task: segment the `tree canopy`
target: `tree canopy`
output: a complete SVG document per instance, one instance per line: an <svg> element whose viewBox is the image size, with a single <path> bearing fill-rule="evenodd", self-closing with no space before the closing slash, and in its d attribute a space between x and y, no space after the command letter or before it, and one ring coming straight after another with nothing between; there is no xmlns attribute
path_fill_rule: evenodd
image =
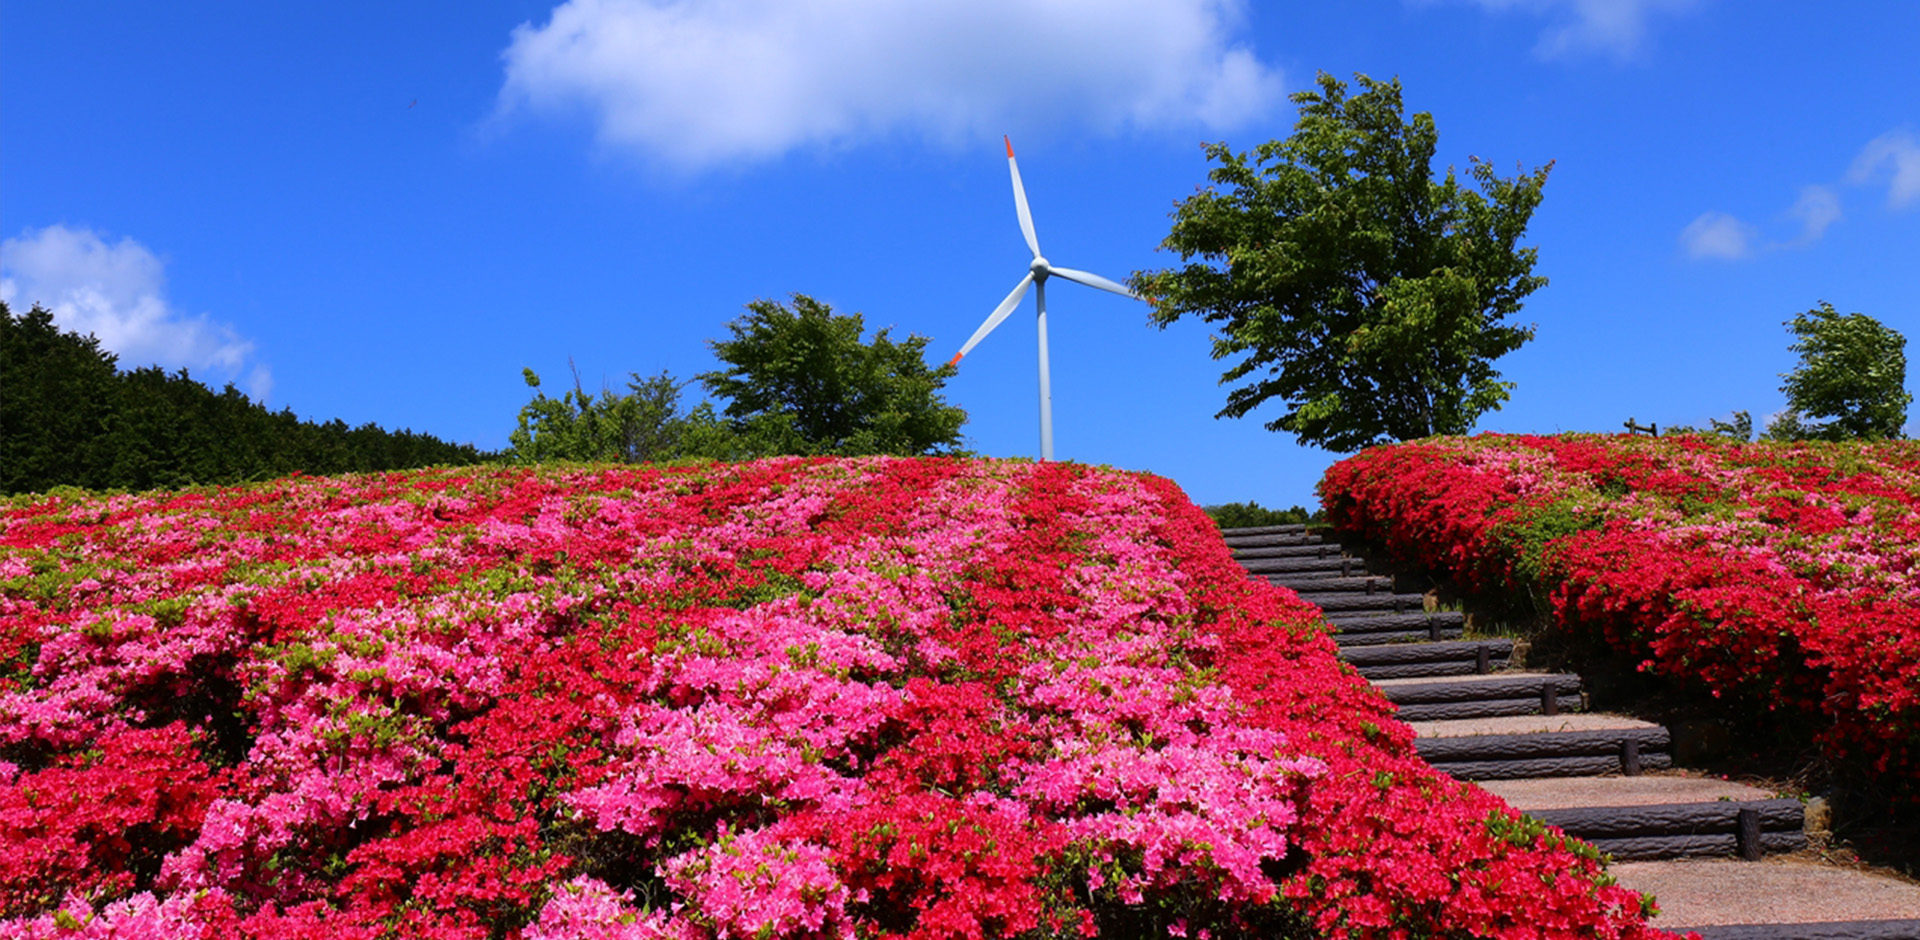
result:
<svg viewBox="0 0 1920 940"><path fill-rule="evenodd" d="M1821 302L1819 306L1799 314L1785 324L1798 340L1789 348L1801 357L1794 371L1783 376L1782 392L1787 396L1788 410L1768 426L1769 438L1835 440L1900 438L1913 395L1906 391L1905 337L1863 313L1840 314L1829 303ZM1806 419L1827 419L1819 424Z"/></svg>
<svg viewBox="0 0 1920 940"><path fill-rule="evenodd" d="M155 365L121 372L114 354L101 348L97 338L60 330L49 311L37 305L21 316L0 305L0 493L40 492L57 486L141 490L158 487L242 482L300 471L315 474L373 471L480 462L485 455L469 445L457 445L408 430L388 432L371 423L352 429L337 419L321 425L301 420L289 409L273 414L229 384L218 393L190 377L186 369L170 375Z"/></svg>
<svg viewBox="0 0 1920 940"><path fill-rule="evenodd" d="M597 395L583 391L576 371L574 387L557 399L544 395L540 377L531 369L523 369L524 382L535 391L535 398L522 408L505 457L513 463L538 463L554 460L637 463L665 460L683 455L683 440L693 419L680 409L680 393L684 384L665 372L650 378L631 375L626 395L605 388Z"/></svg>
<svg viewBox="0 0 1920 940"><path fill-rule="evenodd" d="M828 305L796 292L791 308L767 299L750 303L745 314L728 324L730 338L711 342L712 351L725 367L698 376L710 393L728 400L723 412L736 433L785 453L886 454L913 455L958 450L966 413L944 401L939 390L954 373L952 366L929 367L923 355L928 339L917 334L895 343L883 327L866 343L861 314L835 314Z"/></svg>
<svg viewBox="0 0 1920 940"><path fill-rule="evenodd" d="M1242 417L1276 398L1287 410L1265 427L1293 433L1301 442L1346 452L1381 442L1467 432L1478 416L1508 400L1512 383L1501 381L1491 363L1533 337L1533 329L1504 323L1546 279L1531 274L1537 249L1518 247L1552 165L1504 179L1476 156L1467 172L1478 188L1463 185L1451 168L1437 180L1431 165L1439 137L1429 112L1402 119L1401 84L1355 75L1361 91L1350 96L1345 84L1322 72L1317 90L1295 94L1300 114L1292 135L1238 155L1222 143L1207 146L1212 185L1181 202L1163 247L1188 262L1182 267L1135 274L1131 287L1154 300L1153 321L1163 328L1191 314L1217 327L1211 355L1232 362L1220 383L1238 382L1215 417Z"/></svg>

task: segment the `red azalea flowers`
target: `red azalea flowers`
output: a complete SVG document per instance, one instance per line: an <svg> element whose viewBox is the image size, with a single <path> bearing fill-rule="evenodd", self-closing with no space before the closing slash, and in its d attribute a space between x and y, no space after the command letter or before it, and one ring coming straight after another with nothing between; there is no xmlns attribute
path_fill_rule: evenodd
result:
<svg viewBox="0 0 1920 940"><path fill-rule="evenodd" d="M169 493L20 497L0 513L0 936L737 937L1235 936L1297 928L1342 936L1650 937L1638 896L1611 886L1586 848L1521 822L1500 804L1420 764L1390 707L1339 661L1312 608L1239 572L1205 517L1165 480L1071 465L878 458L673 467L433 470Z"/></svg>
<svg viewBox="0 0 1920 940"><path fill-rule="evenodd" d="M1920 443L1902 441L1862 444L1739 444L1699 438L1655 438L1569 434L1555 437L1501 436L1442 438L1370 450L1332 467L1321 485L1332 522L1344 529L1384 541L1402 556L1479 586L1538 590L1564 625L1602 638L1649 669L1761 715L1779 711L1813 725L1831 756L1861 763L1913 797L1920 774L1920 479Z"/></svg>

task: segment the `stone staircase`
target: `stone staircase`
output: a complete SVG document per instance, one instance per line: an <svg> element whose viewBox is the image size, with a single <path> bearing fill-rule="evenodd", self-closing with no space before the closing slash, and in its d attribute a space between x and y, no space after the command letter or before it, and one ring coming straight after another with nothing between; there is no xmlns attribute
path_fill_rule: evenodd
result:
<svg viewBox="0 0 1920 940"><path fill-rule="evenodd" d="M1920 885L1782 856L1806 847L1803 803L1762 790L1673 768L1669 730L1631 717L1589 712L1579 675L1512 670L1513 642L1506 639L1463 639L1464 615L1456 611L1428 611L1424 594L1396 590L1393 578L1370 569L1364 558L1343 548L1327 530L1295 525L1224 530L1227 543L1249 574L1290 589L1322 609L1344 657L1399 707L1399 717L1415 728L1417 752L1436 768L1484 787L1521 811L1590 842L1616 860L1609 870L1625 886L1655 895L1663 911L1655 924L1669 930L1695 930L1708 940L1920 940Z"/></svg>

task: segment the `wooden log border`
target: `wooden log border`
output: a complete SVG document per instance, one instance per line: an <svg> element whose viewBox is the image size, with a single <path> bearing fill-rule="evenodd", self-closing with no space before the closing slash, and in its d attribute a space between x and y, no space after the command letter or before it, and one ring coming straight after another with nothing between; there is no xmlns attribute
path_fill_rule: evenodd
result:
<svg viewBox="0 0 1920 940"><path fill-rule="evenodd" d="M1367 570L1364 561L1348 556L1324 557L1293 556L1239 559L1238 564L1251 574L1274 575L1332 571L1341 572L1347 575L1364 574Z"/></svg>
<svg viewBox="0 0 1920 940"><path fill-rule="evenodd" d="M1372 614L1365 612L1333 612L1325 618L1338 632L1350 634L1372 631L1393 631L1426 634L1431 625L1437 624L1443 629L1463 629L1465 617L1463 613L1455 611L1435 612L1418 612L1397 614Z"/></svg>
<svg viewBox="0 0 1920 940"><path fill-rule="evenodd" d="M1282 534L1303 534L1308 531L1310 525L1303 523L1293 523L1267 526L1241 527L1228 528L1221 530L1224 537L1229 538L1263 535Z"/></svg>
<svg viewBox="0 0 1920 940"><path fill-rule="evenodd" d="M1392 578L1375 575L1363 575L1351 577L1326 577L1306 579L1289 579L1284 582L1275 578L1269 578L1270 583L1291 588L1305 599L1314 600L1314 594L1333 594L1392 595Z"/></svg>
<svg viewBox="0 0 1920 940"><path fill-rule="evenodd" d="M1577 695L1582 686L1579 675L1568 673L1532 673L1466 682L1451 682L1445 681L1384 687L1382 691L1390 701L1403 705L1506 699L1527 699L1538 702L1544 690L1550 689L1562 696Z"/></svg>
<svg viewBox="0 0 1920 940"><path fill-rule="evenodd" d="M1432 721L1500 717L1536 714L1542 712L1542 703L1538 697L1433 703L1421 703L1400 705L1396 717L1403 721ZM1578 712L1582 706L1582 697L1576 694L1553 697L1554 713Z"/></svg>
<svg viewBox="0 0 1920 940"><path fill-rule="evenodd" d="M1277 534L1234 536L1229 536L1224 539L1227 546L1234 549L1243 548L1294 545L1339 544L1320 536L1301 533L1302 534Z"/></svg>
<svg viewBox="0 0 1920 940"><path fill-rule="evenodd" d="M1796 799L1773 799L1769 800L1703 802L1610 807L1585 807L1529 811L1528 815L1586 839L1681 835L1737 835L1743 810L1753 812L1763 833L1782 832L1801 832L1805 807Z"/></svg>
<svg viewBox="0 0 1920 940"><path fill-rule="evenodd" d="M1386 644L1410 645L1411 641L1428 641L1437 637L1443 640L1457 639L1464 633L1460 626L1441 628L1437 624L1433 630L1424 629L1416 631L1385 631L1350 633L1336 628L1334 635L1335 643L1344 651L1356 648L1366 648Z"/></svg>
<svg viewBox="0 0 1920 940"><path fill-rule="evenodd" d="M1357 650L1343 658L1355 666L1386 665L1459 661L1472 665L1483 650L1494 658L1504 659L1511 655L1513 644L1510 639L1431 643L1413 643Z"/></svg>
<svg viewBox="0 0 1920 940"><path fill-rule="evenodd" d="M1331 595L1314 600L1324 611L1374 611L1393 614L1424 613L1425 596L1420 594L1392 594L1381 593L1369 595Z"/></svg>
<svg viewBox="0 0 1920 940"><path fill-rule="evenodd" d="M1244 560L1268 558L1313 558L1324 559L1328 558L1357 557L1347 555L1339 543L1323 543L1259 546L1233 549L1233 554L1236 560Z"/></svg>
<svg viewBox="0 0 1920 940"><path fill-rule="evenodd" d="M1733 833L1585 839L1598 849L1621 861L1648 861L1681 858L1738 857L1743 853L1736 837ZM1797 851L1806 845L1805 833L1795 832L1765 832L1760 838L1760 849L1767 853L1788 853Z"/></svg>
<svg viewBox="0 0 1920 940"><path fill-rule="evenodd" d="M1416 738L1415 745L1417 753L1428 762L1453 761L1513 760L1542 757L1598 756L1617 763L1622 742L1630 740L1639 742L1643 764L1653 752L1664 752L1669 748L1670 738L1666 727L1655 727L1514 734L1473 735L1456 737Z"/></svg>
<svg viewBox="0 0 1920 940"><path fill-rule="evenodd" d="M1702 940L1920 940L1920 919L1876 920L1776 925L1724 925L1684 928L1700 934Z"/></svg>
<svg viewBox="0 0 1920 940"><path fill-rule="evenodd" d="M1484 674L1479 663L1473 660L1455 661L1417 662L1401 664L1369 665L1356 667L1362 676L1369 679L1435 678ZM1486 668L1491 671L1503 668L1509 663L1505 658L1494 659L1489 658ZM1380 647L1357 647L1354 652L1376 649Z"/></svg>
<svg viewBox="0 0 1920 940"><path fill-rule="evenodd" d="M1520 758L1502 760L1430 762L1435 769L1461 780L1470 781L1529 779L1544 777L1591 776L1615 772L1619 769L1618 756L1580 756ZM1662 752L1640 754L1640 765L1645 769L1666 769L1672 766L1671 756Z"/></svg>

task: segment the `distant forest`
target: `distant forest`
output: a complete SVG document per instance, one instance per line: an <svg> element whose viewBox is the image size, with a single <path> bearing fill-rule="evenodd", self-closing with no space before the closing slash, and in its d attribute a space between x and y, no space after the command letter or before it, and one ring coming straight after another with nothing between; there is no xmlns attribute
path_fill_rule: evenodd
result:
<svg viewBox="0 0 1920 940"><path fill-rule="evenodd" d="M156 365L122 372L113 353L101 349L97 338L59 330L48 311L38 306L18 318L0 301L0 494L39 492L58 486L131 490L263 480L298 471L316 475L479 463L490 456L469 445L453 444L409 430L390 432L370 423L352 429L338 419L321 424L301 420L289 409L272 413L228 384L219 393L192 379L185 369L170 375Z"/></svg>

